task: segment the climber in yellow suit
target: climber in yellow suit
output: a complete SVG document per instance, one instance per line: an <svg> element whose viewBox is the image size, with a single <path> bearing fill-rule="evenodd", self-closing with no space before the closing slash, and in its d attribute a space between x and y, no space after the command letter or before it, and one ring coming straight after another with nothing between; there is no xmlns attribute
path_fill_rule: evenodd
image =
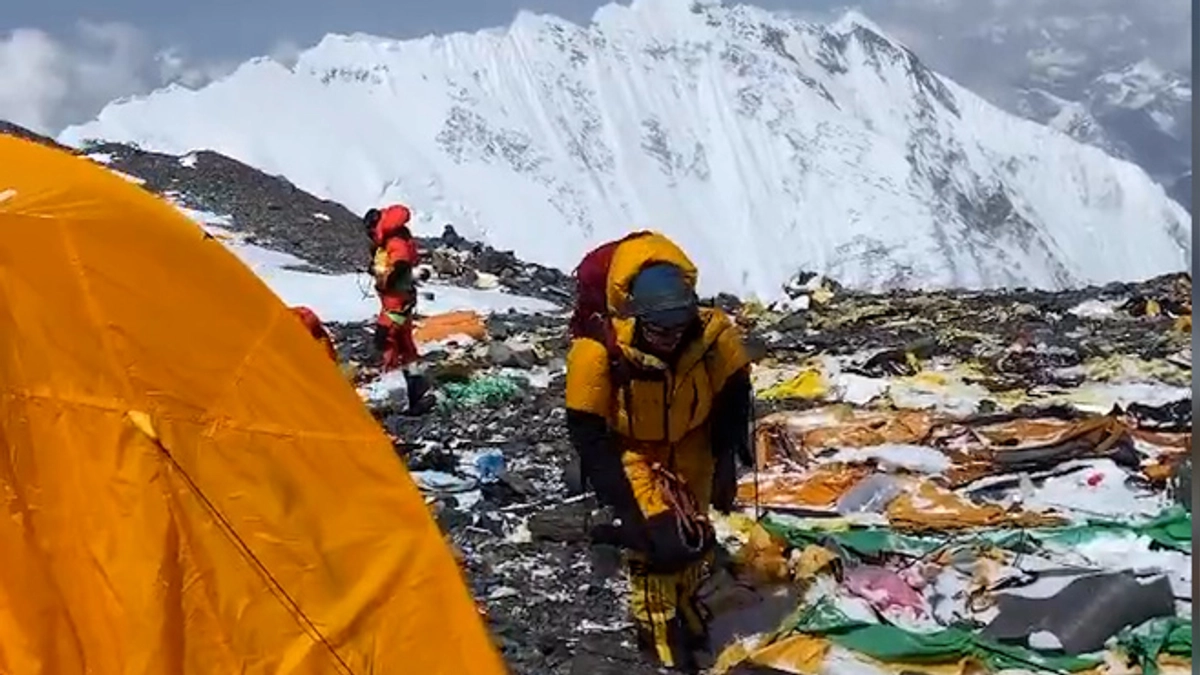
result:
<svg viewBox="0 0 1200 675"><path fill-rule="evenodd" d="M715 538L708 516L710 505L728 514L736 492L736 460L750 464L751 393L748 357L738 330L722 310L700 306L695 291L697 269L683 251L660 233L651 233L622 241L613 253L607 277L607 313L602 334L578 337L572 342L567 361L566 407L569 436L580 457L583 473L600 502L613 508L616 525L595 527L592 539L624 547L631 588L631 607L640 649L661 666L685 672L699 672L697 653L713 649L708 643L708 613L695 595L711 563Z"/></svg>

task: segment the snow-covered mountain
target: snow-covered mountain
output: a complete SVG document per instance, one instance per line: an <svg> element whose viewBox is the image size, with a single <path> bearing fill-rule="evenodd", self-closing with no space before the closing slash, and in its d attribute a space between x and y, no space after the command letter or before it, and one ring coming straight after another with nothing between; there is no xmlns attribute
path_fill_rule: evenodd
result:
<svg viewBox="0 0 1200 675"><path fill-rule="evenodd" d="M1187 207L1190 203L1190 177L1181 182L1191 171L1191 80L1178 73L1166 72L1147 59L1115 69L1101 72L1092 79L1080 82L1080 78L1046 79L1037 85L1021 91L1017 106L1020 112L1037 121L1042 121L1084 142L1096 145L1114 156L1127 159L1140 165Z"/></svg>
<svg viewBox="0 0 1200 675"><path fill-rule="evenodd" d="M1190 261L1191 217L1141 170L1054 130L1004 112L926 68L917 57L855 13L827 26L799 22L746 6L723 6L710 0L635 0L631 6L607 5L585 26L522 12L509 28L400 42L366 35L329 35L289 67L265 58L249 61L229 76L194 92L177 86L107 106L94 122L64 130L58 140L75 146L96 137L178 155L203 147L227 154L358 211L394 199L413 204L430 230L452 221L461 233L546 264L568 269L589 246L637 227L656 227L679 239L701 264L704 291L728 290L771 298L797 269L822 272L853 286L1061 286L1143 277L1186 268Z"/></svg>
<svg viewBox="0 0 1200 675"><path fill-rule="evenodd" d="M1123 0L937 0L854 0L853 4L866 11L883 28L910 41L927 65L979 94L1001 108L1060 129L1111 154L1136 163L1185 204L1190 203L1190 181L1179 181L1191 168L1191 9L1188 0L1161 0L1144 5ZM814 4L842 4L841 0L822 0Z"/></svg>

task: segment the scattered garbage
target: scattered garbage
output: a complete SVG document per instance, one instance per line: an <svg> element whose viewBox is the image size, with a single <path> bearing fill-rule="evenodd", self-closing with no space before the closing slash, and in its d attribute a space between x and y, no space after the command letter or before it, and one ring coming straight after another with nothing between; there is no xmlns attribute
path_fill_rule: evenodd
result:
<svg viewBox="0 0 1200 675"><path fill-rule="evenodd" d="M464 382L448 382L442 385L441 390L444 397L442 406L450 408L470 408L480 406L494 406L505 402L521 394L521 389L516 380L502 376L476 375Z"/></svg>
<svg viewBox="0 0 1200 675"><path fill-rule="evenodd" d="M1084 576L1074 579L1061 591L1049 598L1031 598L1002 594L997 602L998 615L982 630L982 635L1004 642L1020 642L1040 633L1053 636L1053 645L1048 648L1074 656L1101 651L1106 641L1124 629L1134 627L1156 618L1174 617L1175 609L1172 588L1166 578L1159 576L1147 584L1127 573Z"/></svg>
<svg viewBox="0 0 1200 675"><path fill-rule="evenodd" d="M505 463L503 454L500 450L490 449L477 455L474 461L474 467L480 482L485 484L497 482L505 470Z"/></svg>
<svg viewBox="0 0 1200 675"><path fill-rule="evenodd" d="M395 370L384 374L375 380L369 382L359 389L360 394L371 407L378 409L385 409L390 412L403 414L409 410L410 400L407 375L403 370Z"/></svg>
<svg viewBox="0 0 1200 675"><path fill-rule="evenodd" d="M477 341L484 340L487 336L486 326L483 317L473 311L456 311L421 318L416 321L414 329L414 339L419 345L456 339L460 342L468 344Z"/></svg>
<svg viewBox="0 0 1200 675"><path fill-rule="evenodd" d="M1148 674L1190 667L1191 576L1190 483L1190 343L1170 312L1191 306L1165 301L1185 289L1173 277L1075 292L860 294L808 276L790 301L772 306L722 301L764 350L753 375L760 413L755 435L757 467L740 478L736 513L712 516L731 560L723 590L710 596L719 606L716 673L787 672L930 673L943 664L975 663L984 668L1070 672L1116 664ZM463 555L468 576L514 673L618 672L645 675L623 628L623 612L627 590L616 568L619 553L589 546L586 533L599 512L576 472L564 471L573 457L562 423L564 317L496 313L431 342L426 375L439 404L424 417L383 412L381 420L400 439L424 447L406 456L414 475ZM1109 613L1098 650L1075 653L1080 639L1060 623L1027 623L1021 636L995 635L1014 607L1052 601L1074 581L1123 577L1158 595L1149 620ZM478 255L458 243L463 253L445 257L441 266L474 285ZM541 283L500 268L490 269L501 285ZM1156 311L1127 301L1138 296L1158 299Z"/></svg>
<svg viewBox="0 0 1200 675"><path fill-rule="evenodd" d="M1178 328L1190 318L1190 277L1174 275L1145 282L1056 294L1035 291L868 295L839 290L818 303L794 286L792 296L808 299L805 307L742 308L741 320L764 336L769 352L753 376L762 411L755 430L756 468L738 482L739 513L717 517L719 531L730 531L743 579L791 585L805 590L773 628L726 642L714 673L931 672L940 665L1001 670L1077 672L1111 664L1110 673L1190 669L1191 576L1190 455L1191 442L1190 341Z"/></svg>

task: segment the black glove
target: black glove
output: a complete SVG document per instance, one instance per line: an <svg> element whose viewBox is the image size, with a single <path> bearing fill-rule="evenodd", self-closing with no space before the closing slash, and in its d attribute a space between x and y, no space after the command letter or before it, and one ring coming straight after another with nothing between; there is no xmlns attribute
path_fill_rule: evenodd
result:
<svg viewBox="0 0 1200 675"><path fill-rule="evenodd" d="M712 488L712 505L714 509L723 514L729 514L733 509L737 493L737 480L736 461L733 452L717 452L715 459L715 463Z"/></svg>
<svg viewBox="0 0 1200 675"><path fill-rule="evenodd" d="M680 571L704 557L714 547L716 538L712 526L705 520L693 520L687 523L675 512L670 511L653 516L645 521L645 536L649 547L645 552L648 571L657 574L672 574Z"/></svg>
<svg viewBox="0 0 1200 675"><path fill-rule="evenodd" d="M714 399L711 421L711 438L714 467L712 490L712 504L715 509L726 514L731 511L736 497L737 483L737 465L739 461L746 466L753 466L754 460L750 447L752 420L752 388L748 370L742 370L731 376L723 389Z"/></svg>
<svg viewBox="0 0 1200 675"><path fill-rule="evenodd" d="M592 543L612 546L624 549L647 553L650 547L644 525L639 523L627 523L623 521L600 523L592 526L589 531L589 536Z"/></svg>

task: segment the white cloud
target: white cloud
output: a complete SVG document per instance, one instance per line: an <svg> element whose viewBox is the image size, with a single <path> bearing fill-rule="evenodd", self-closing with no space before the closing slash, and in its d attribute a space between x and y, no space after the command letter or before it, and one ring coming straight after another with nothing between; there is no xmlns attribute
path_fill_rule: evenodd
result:
<svg viewBox="0 0 1200 675"><path fill-rule="evenodd" d="M139 29L124 23L80 21L69 39L63 39L38 29L22 28L0 35L0 117L42 133L52 135L68 124L85 121L96 114L103 105L116 98L144 93L170 82L179 82L187 86L198 86L228 70L226 65L193 64L177 50L161 50Z"/></svg>

